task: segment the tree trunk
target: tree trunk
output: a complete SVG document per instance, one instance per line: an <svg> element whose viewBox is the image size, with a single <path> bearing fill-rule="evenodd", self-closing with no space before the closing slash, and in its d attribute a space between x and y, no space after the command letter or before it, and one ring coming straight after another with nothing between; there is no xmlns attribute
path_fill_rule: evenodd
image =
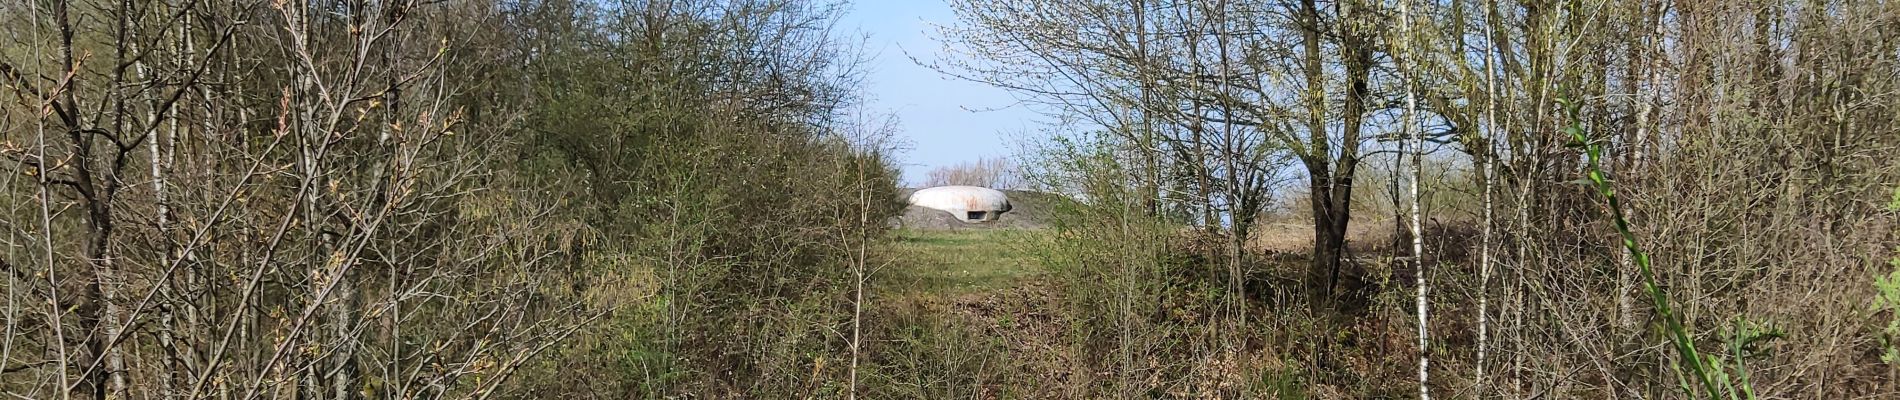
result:
<svg viewBox="0 0 1900 400"><path fill-rule="evenodd" d="M1309 271L1309 283L1312 287L1314 306L1330 305L1338 282L1340 269L1346 249L1346 232L1350 215L1349 204L1339 200L1350 197L1351 188L1349 179L1341 184L1334 182L1324 165L1309 161L1309 169L1312 173L1311 195L1309 201L1312 205L1314 232L1312 256Z"/></svg>

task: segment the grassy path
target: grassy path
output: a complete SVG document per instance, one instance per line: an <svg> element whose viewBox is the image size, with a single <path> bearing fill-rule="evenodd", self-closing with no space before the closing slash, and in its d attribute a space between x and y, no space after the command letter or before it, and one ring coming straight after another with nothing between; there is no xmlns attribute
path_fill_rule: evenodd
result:
<svg viewBox="0 0 1900 400"><path fill-rule="evenodd" d="M1064 340L1068 323L1035 251L1048 231L1003 229L971 230L901 230L886 252L890 262L876 273L869 323L876 332L871 343L874 360L873 382L880 389L874 398L1062 398L1064 384L1072 380L1065 367L1072 359Z"/></svg>
<svg viewBox="0 0 1900 400"><path fill-rule="evenodd" d="M883 271L884 288L911 295L947 297L1005 290L1042 277L1043 272L1030 247L1040 239L1034 235L1046 234L1039 230L904 230L897 233L898 238L891 251L896 260Z"/></svg>

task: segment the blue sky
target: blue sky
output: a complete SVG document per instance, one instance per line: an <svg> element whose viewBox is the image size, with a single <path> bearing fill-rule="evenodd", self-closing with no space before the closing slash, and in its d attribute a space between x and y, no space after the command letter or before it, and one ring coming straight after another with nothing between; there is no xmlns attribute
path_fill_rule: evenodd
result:
<svg viewBox="0 0 1900 400"><path fill-rule="evenodd" d="M871 111L895 114L900 125L900 135L909 148L901 155L906 183L916 185L931 168L975 160L981 157L1010 156L1023 132L1033 131L1037 114L1015 104L1015 98L1006 90L945 76L912 61L911 56L926 61L938 59L942 45L936 39L936 25L955 24L955 14L942 0L859 0L852 5L852 11L843 18L839 27L847 31L855 30L867 34L866 50L874 57L868 67L868 105Z"/></svg>

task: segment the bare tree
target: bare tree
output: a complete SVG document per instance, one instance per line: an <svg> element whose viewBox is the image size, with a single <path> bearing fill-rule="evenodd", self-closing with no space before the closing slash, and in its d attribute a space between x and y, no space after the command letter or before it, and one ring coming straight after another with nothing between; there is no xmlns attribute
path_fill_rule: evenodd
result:
<svg viewBox="0 0 1900 400"><path fill-rule="evenodd" d="M1019 189L1023 186L1018 168L1006 158L992 157L946 166L941 166L928 171L923 185L927 187L954 185L975 186L999 189Z"/></svg>
<svg viewBox="0 0 1900 400"><path fill-rule="evenodd" d="M546 239L570 234L550 223L545 205L527 199L491 167L506 143L498 126L467 125L468 104L450 73L480 58L463 33L442 30L439 20L495 18L482 3L443 4L283 2L59 2L10 16L31 24L7 24L12 38L0 66L13 102L3 113L33 119L40 130L6 130L6 140L32 136L36 152L7 152L10 170L41 177L33 189L44 212L37 226L14 226L43 239L33 258L46 261L8 271L47 279L9 282L9 288L50 306L39 320L8 331L9 343L32 343L44 360L6 369L7 390L27 397L263 397L295 393L314 398L355 398L365 390L422 398L491 396L504 378L586 320L538 310L536 283L547 275L521 268L547 265L551 255L569 250Z"/></svg>
<svg viewBox="0 0 1900 400"><path fill-rule="evenodd" d="M1429 372L1431 343L1430 339L1429 314L1430 279L1424 251L1419 186L1423 177L1424 138L1417 120L1417 105L1415 84L1411 77L1412 58L1417 51L1414 40L1415 28L1412 24L1410 0L1398 0L1399 28L1394 52L1405 100L1402 130L1408 134L1406 140L1410 142L1410 157L1413 171L1408 183L1409 197L1411 250L1410 257L1415 276L1415 311L1417 319L1417 349L1419 353L1417 365L1418 389L1421 399L1430 399Z"/></svg>
<svg viewBox="0 0 1900 400"><path fill-rule="evenodd" d="M1478 150L1471 152L1479 159L1482 172L1481 225L1478 266L1480 273L1478 292L1476 360L1474 364L1473 393L1480 398L1485 397L1487 358L1490 352L1490 285L1492 269L1492 255L1496 182L1495 150L1497 98L1494 51L1495 47L1490 41L1494 39L1491 23L1493 8L1487 6L1483 13L1482 30L1486 45L1482 53L1482 63L1484 86L1483 98L1485 103L1482 126L1475 141L1481 144ZM1458 21L1459 26L1463 25L1462 21Z"/></svg>

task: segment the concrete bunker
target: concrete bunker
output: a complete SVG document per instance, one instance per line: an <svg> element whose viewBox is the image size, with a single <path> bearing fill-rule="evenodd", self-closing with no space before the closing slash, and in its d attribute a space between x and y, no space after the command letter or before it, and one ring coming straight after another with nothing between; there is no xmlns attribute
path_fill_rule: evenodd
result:
<svg viewBox="0 0 1900 400"><path fill-rule="evenodd" d="M1012 209L1006 194L999 190L972 186L942 186L916 190L909 198L910 205L943 211L966 223L978 223L994 221L1002 215Z"/></svg>

